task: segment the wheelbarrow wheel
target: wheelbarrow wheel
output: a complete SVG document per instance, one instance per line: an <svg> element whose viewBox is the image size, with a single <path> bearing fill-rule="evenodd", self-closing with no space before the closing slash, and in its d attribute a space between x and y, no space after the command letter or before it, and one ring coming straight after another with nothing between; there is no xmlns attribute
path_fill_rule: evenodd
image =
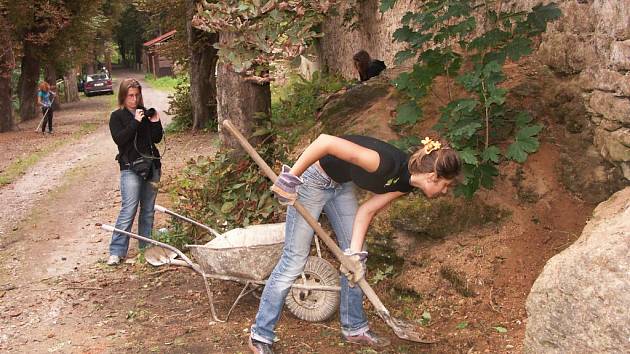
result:
<svg viewBox="0 0 630 354"><path fill-rule="evenodd" d="M286 305L290 312L298 318L304 320L312 322L319 322L329 319L336 311L339 305L340 299L340 294L336 291L313 290L297 289L291 289L288 294L286 300ZM318 286L339 286L339 275L336 268L325 259L312 256L308 258L304 271L304 277L301 276L296 279L295 284Z"/></svg>

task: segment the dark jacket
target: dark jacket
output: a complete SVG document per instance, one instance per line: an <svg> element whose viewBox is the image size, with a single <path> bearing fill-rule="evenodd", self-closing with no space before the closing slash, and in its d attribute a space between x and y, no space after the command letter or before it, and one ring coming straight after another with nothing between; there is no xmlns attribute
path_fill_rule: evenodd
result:
<svg viewBox="0 0 630 354"><path fill-rule="evenodd" d="M141 156L138 151L144 155L157 157L161 156L155 144L160 142L163 136L163 129L160 121L156 122L151 122L145 117L140 123L136 121L133 114L125 108L121 108L111 113L109 124L111 135L118 148L119 153L116 157L120 165L120 170L125 170L129 168L129 162ZM152 160L157 168L161 167L160 159ZM137 132L137 138L136 142L137 150L134 146L134 141Z"/></svg>
<svg viewBox="0 0 630 354"><path fill-rule="evenodd" d="M380 60L372 60L365 73L359 72L360 77L360 81L366 81L373 77L378 76L382 71L386 69L386 66L384 62Z"/></svg>

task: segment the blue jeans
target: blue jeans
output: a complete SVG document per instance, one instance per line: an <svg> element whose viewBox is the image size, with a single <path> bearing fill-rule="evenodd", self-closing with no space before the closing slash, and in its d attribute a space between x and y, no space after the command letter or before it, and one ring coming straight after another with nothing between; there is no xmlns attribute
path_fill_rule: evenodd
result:
<svg viewBox="0 0 630 354"><path fill-rule="evenodd" d="M115 227L131 233L132 226L139 205L140 207L138 230L138 234L150 238L154 219L154 207L158 189L157 184L160 179L160 170L153 167L153 174L150 180L146 181L130 170L121 170L120 187L122 206ZM120 233L114 232L110 244L110 254L124 258L127 254L129 242L129 237ZM146 242L140 242L140 248L145 248Z"/></svg>
<svg viewBox="0 0 630 354"><path fill-rule="evenodd" d="M287 295L295 279L302 273L309 255L314 231L294 207L289 206L287 212L284 249L281 257L268 280L264 289L254 324L251 328L252 338L266 343L271 344L275 336L274 328L280 316ZM358 205L354 191L354 184L350 182L341 184L335 182L313 165L303 173L304 184L298 189L298 199L316 220L324 210L331 223L341 249L349 248L351 239L353 225ZM342 333L347 336L355 335L365 332L368 328L368 322L363 310L363 294L359 286L349 287L346 277L341 275L341 287L340 318Z"/></svg>

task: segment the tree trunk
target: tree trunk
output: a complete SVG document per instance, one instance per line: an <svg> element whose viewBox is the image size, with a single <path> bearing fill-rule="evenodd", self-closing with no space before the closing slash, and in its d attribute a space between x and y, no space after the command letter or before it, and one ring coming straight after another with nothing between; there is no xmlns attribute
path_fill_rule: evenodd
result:
<svg viewBox="0 0 630 354"><path fill-rule="evenodd" d="M112 49L111 42L107 42L105 46L105 56L104 54L105 62L105 66L108 71L110 74L111 76L112 66L112 61L111 63L112 55Z"/></svg>
<svg viewBox="0 0 630 354"><path fill-rule="evenodd" d="M239 147L238 142L228 132L221 129L221 123L228 118L253 144L257 143L250 138L253 131L255 117L260 114L269 116L271 112L271 93L269 83L261 85L254 83L245 80L245 76L234 71L231 65L223 63L218 64L217 85L218 114L219 128L221 140L224 145L230 147ZM220 33L220 42L227 41L232 34Z"/></svg>
<svg viewBox="0 0 630 354"><path fill-rule="evenodd" d="M53 91L56 96L55 100L53 102L52 107L53 111L58 111L61 107L61 101L62 97L59 97L59 92L58 88L56 84L57 78L57 72L54 63L45 63L45 81L49 84L51 91Z"/></svg>
<svg viewBox="0 0 630 354"><path fill-rule="evenodd" d="M79 101L79 93L77 85L77 73L75 68L70 68L64 76L64 80L66 84L66 102L74 102Z"/></svg>
<svg viewBox="0 0 630 354"><path fill-rule="evenodd" d="M12 91L11 82L12 72L15 66L11 37L5 16L0 16L0 48L3 48L0 57L0 132L4 132L12 130L14 126L12 99Z"/></svg>
<svg viewBox="0 0 630 354"><path fill-rule="evenodd" d="M21 63L21 73L18 85L18 92L20 100L19 115L23 121L32 119L38 117L36 106L37 88L40 71L40 61L36 54L38 49L35 45L28 41L24 41L24 52Z"/></svg>
<svg viewBox="0 0 630 354"><path fill-rule="evenodd" d="M187 20L187 39L190 58L189 66L190 68L190 95L191 99L193 120L192 125L193 130L206 128L210 120L216 120L217 116L216 66L217 60L217 51L213 46L218 40L218 34L214 33L208 33L193 27L190 20ZM196 11L196 0L188 0L188 19L192 19L193 16Z"/></svg>

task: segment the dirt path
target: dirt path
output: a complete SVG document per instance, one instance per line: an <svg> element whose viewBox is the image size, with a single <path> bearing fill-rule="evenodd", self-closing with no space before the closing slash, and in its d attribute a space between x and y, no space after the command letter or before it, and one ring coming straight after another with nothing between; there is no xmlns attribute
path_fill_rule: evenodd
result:
<svg viewBox="0 0 630 354"><path fill-rule="evenodd" d="M22 146L27 152L32 145L58 147L55 151L43 157L14 182L0 189L0 291L0 318L0 351L27 353L54 352L79 352L86 348L110 348L123 339L116 330L104 325L101 319L90 319L88 308L79 304L90 303L80 293L102 287L92 279L84 278L93 269L98 269L106 255L109 236L93 227L96 222L114 223L119 207L120 198L118 189L119 171L113 158L116 154L116 147L110 136L107 124L109 113L115 106L115 96L106 95L89 98L82 97L80 102L67 105L55 115L55 135L43 137L32 130L37 122L22 123L21 130L4 137L0 142L9 152L11 146ZM161 112L168 108L167 92L152 89L143 82L143 94L146 107L155 107ZM167 150L192 149L191 141L209 140L208 136L196 136L184 143L176 139L167 146ZM165 165L173 167L184 162L180 155L166 152ZM142 75L126 72L114 72L115 88L119 77L132 76L143 81ZM92 125L93 133L81 134L87 124ZM164 126L171 121L167 114L161 113Z"/></svg>

